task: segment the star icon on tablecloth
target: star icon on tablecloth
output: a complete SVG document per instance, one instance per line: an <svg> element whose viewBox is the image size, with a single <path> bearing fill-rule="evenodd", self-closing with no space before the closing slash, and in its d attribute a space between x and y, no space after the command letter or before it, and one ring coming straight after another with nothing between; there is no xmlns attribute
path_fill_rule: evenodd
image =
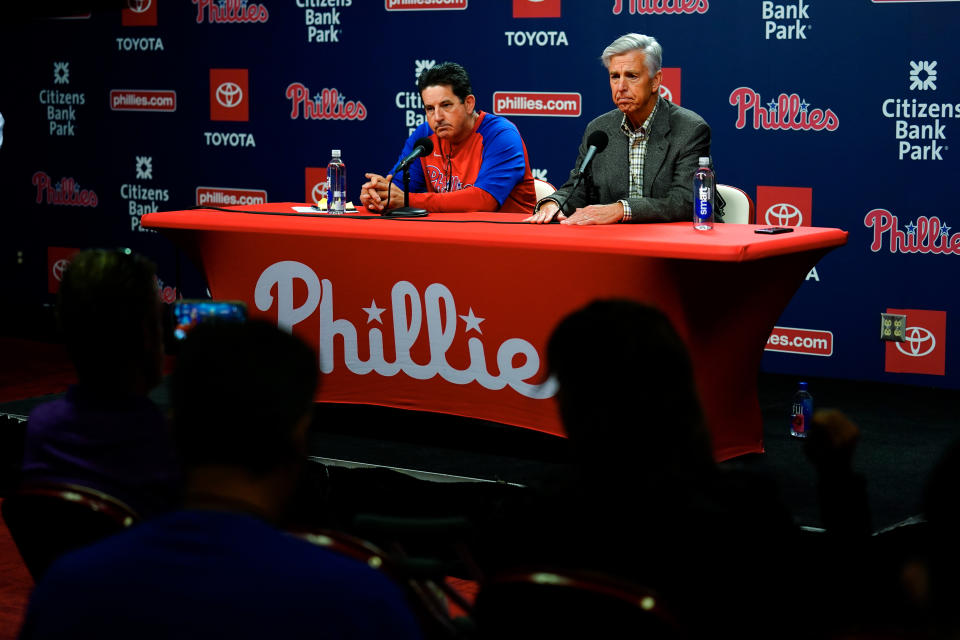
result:
<svg viewBox="0 0 960 640"><path fill-rule="evenodd" d="M485 318L475 316L472 307L468 311L468 315L460 315L459 317L465 322L466 326L465 333L473 329L482 335L482 332L479 326L485 319Z"/></svg>
<svg viewBox="0 0 960 640"><path fill-rule="evenodd" d="M371 302L370 307L361 309L368 314L367 323L369 324L374 321L383 324L383 322L380 316L386 309L377 307L376 303L374 298Z"/></svg>

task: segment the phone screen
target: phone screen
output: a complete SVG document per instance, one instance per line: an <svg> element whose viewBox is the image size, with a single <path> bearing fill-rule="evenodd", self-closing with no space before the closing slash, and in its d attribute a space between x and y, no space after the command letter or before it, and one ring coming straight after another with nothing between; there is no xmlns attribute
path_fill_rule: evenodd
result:
<svg viewBox="0 0 960 640"><path fill-rule="evenodd" d="M240 301L186 300L175 301L172 306L173 323L173 335L176 340L183 340L188 334L190 330L198 324L209 321L227 321L242 322L246 320L246 304Z"/></svg>

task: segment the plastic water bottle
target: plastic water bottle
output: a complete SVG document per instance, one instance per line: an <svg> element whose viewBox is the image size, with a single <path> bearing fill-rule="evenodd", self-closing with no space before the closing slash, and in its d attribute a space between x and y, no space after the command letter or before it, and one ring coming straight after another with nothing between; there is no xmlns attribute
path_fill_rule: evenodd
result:
<svg viewBox="0 0 960 640"><path fill-rule="evenodd" d="M699 166L693 177L693 229L700 231L712 230L714 222L715 188L715 178L714 173L710 166L710 157L699 157Z"/></svg>
<svg viewBox="0 0 960 640"><path fill-rule="evenodd" d="M791 436L799 438L805 438L807 437L813 410L813 399L811 395L808 391L808 383L801 381L798 385L798 389L794 396L791 413L790 432Z"/></svg>
<svg viewBox="0 0 960 640"><path fill-rule="evenodd" d="M341 152L338 148L331 151L332 157L327 168L327 184L328 188L327 197L327 213L333 215L341 215L345 212L346 194L346 173L345 166L341 158Z"/></svg>

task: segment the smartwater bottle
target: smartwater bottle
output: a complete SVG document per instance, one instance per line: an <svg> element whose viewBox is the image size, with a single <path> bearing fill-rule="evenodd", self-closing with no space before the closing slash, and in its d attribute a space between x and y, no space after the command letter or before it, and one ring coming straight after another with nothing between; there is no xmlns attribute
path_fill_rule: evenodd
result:
<svg viewBox="0 0 960 640"><path fill-rule="evenodd" d="M715 178L714 173L710 166L710 157L699 157L699 166L693 177L693 229L700 231L712 230L714 222L715 188Z"/></svg>
<svg viewBox="0 0 960 640"><path fill-rule="evenodd" d="M345 166L341 158L341 151L338 149L333 149L331 153L332 157L327 168L327 183L328 187L327 198L327 213L333 215L341 215L345 212L346 194L346 175Z"/></svg>
<svg viewBox="0 0 960 640"><path fill-rule="evenodd" d="M790 424L790 435L799 438L806 438L810 427L810 423L813 410L813 399L811 395L808 391L808 383L801 381L798 385L798 389L795 394L792 405Z"/></svg>

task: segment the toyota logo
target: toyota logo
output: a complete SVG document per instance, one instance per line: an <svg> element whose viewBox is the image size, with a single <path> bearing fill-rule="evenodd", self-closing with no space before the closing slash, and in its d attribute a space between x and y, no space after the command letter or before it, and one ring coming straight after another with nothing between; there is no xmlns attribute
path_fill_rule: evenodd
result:
<svg viewBox="0 0 960 640"><path fill-rule="evenodd" d="M672 102L672 94L671 90L667 87L661 83L659 90L659 94L665 99Z"/></svg>
<svg viewBox="0 0 960 640"><path fill-rule="evenodd" d="M243 91L236 83L230 82L224 82L217 87L216 92L216 99L219 104L226 108L232 108L238 105L243 100Z"/></svg>
<svg viewBox="0 0 960 640"><path fill-rule="evenodd" d="M62 281L63 274L65 270L70 263L70 260L64 259L58 259L52 266L52 274L54 278L58 281Z"/></svg>
<svg viewBox="0 0 960 640"><path fill-rule="evenodd" d="M780 203L769 206L765 214L766 224L781 226L800 226L803 221L803 215L799 208L792 204L786 203Z"/></svg>
<svg viewBox="0 0 960 640"><path fill-rule="evenodd" d="M322 181L315 184L312 189L311 193L311 197L313 201L317 202L323 199L326 195L326 182Z"/></svg>
<svg viewBox="0 0 960 640"><path fill-rule="evenodd" d="M127 0L127 4L130 11L134 13L143 13L149 10L152 4L152 0Z"/></svg>
<svg viewBox="0 0 960 640"><path fill-rule="evenodd" d="M912 357L922 357L931 353L936 348L936 339L932 332L922 327L907 327L905 331L905 338L904 342L896 342L894 343L899 351L905 355Z"/></svg>

